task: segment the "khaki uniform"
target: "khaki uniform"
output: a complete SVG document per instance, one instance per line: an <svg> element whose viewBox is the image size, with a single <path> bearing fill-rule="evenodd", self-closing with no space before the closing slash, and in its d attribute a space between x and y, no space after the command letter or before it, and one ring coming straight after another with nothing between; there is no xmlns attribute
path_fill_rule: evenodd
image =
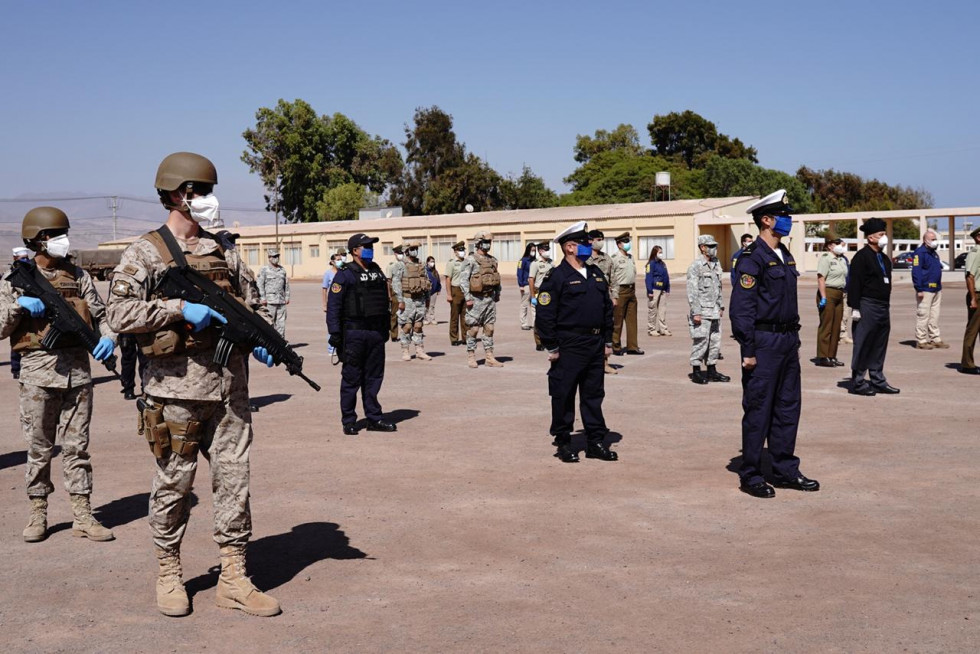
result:
<svg viewBox="0 0 980 654"><path fill-rule="evenodd" d="M609 286L610 297L614 300L618 300L619 289L617 284L613 283L612 276L612 258L604 252L593 250L593 254L589 258L586 263L597 266L603 274L606 279L610 281Z"/></svg>
<svg viewBox="0 0 980 654"><path fill-rule="evenodd" d="M397 311L397 320L401 330L399 337L402 348L408 347L410 342L420 346L424 340L423 325L426 317L428 297L428 290L430 286L424 263L414 262L406 258L405 261L395 262L391 268L391 286L397 302L404 303L405 309ZM410 277L418 281L413 282L419 290L412 292L407 287ZM418 269L417 275L409 275L408 265Z"/></svg>
<svg viewBox="0 0 980 654"><path fill-rule="evenodd" d="M553 261L549 259L547 260L537 259L530 265L529 275L529 279L533 281L534 296L536 296L540 289L545 277L554 267ZM534 305L532 305L530 314L531 324L534 324L536 314ZM534 337L536 345L541 345L540 338L535 330Z"/></svg>
<svg viewBox="0 0 980 654"><path fill-rule="evenodd" d="M272 323L281 336L285 337L286 306L290 300L290 286L287 272L283 266L264 265L260 270L256 281L261 300L265 302L268 311L272 319Z"/></svg>
<svg viewBox="0 0 980 654"><path fill-rule="evenodd" d="M968 319L964 335L961 359L961 368L966 369L976 368L974 353L975 344L980 333L980 309L970 308L970 296L967 292L966 299ZM965 272L967 276L972 276L976 285L978 296L980 296L980 248L975 248L968 254L965 265Z"/></svg>
<svg viewBox="0 0 980 654"><path fill-rule="evenodd" d="M450 342L457 342L462 340L466 330L464 325L465 311L465 299L461 286L462 260L457 259L454 252L453 259L448 263L445 274L449 281L447 291L451 300L451 309L449 325Z"/></svg>
<svg viewBox="0 0 980 654"><path fill-rule="evenodd" d="M88 452L93 390L89 351L83 346L51 350L35 349L22 350L20 378L20 417L27 448L26 482L28 497L45 497L54 491L50 478L50 467L55 441L62 442L64 487L71 494L90 495L92 491L92 468ZM5 280L0 282L0 338L12 337L12 341L25 332L31 316L15 302L22 293ZM105 307L89 275L83 269L71 266L70 274L75 278L74 288L68 292L85 301L101 335L115 341L116 335L105 322ZM55 271L38 267L49 281L55 279ZM37 320L38 327L47 321Z"/></svg>
<svg viewBox="0 0 980 654"><path fill-rule="evenodd" d="M220 546L246 544L251 534L249 498L249 456L252 434L244 360L250 353L237 348L224 369L213 362L216 340L207 345L205 334L215 328L209 327L199 333L205 345L193 350L149 356L145 371L145 390L150 401L161 406L172 435L187 430L183 440L198 447L210 463L214 509L214 539ZM177 326L182 330L183 317L178 299L154 298L151 292L168 267L157 247L144 236L128 247L114 272L107 308L108 323L120 333L135 333L146 350L147 336ZM166 551L178 550L190 512L189 495L197 468L197 449L182 453L173 451L156 460L157 468L150 495L149 522L155 546ZM261 309L259 291L235 250L223 250L210 238L201 238L192 251L178 241L190 259L199 257L225 261L231 290L268 320L268 313Z"/></svg>
<svg viewBox="0 0 980 654"><path fill-rule="evenodd" d="M631 255L623 253L618 249L611 257L611 270L610 274L611 286L617 288L616 304L614 311L613 349L618 351L622 349L621 338L624 325L627 331L627 350L639 350L637 334L638 325L637 320L638 303L635 290L636 268L635 263Z"/></svg>
<svg viewBox="0 0 980 654"><path fill-rule="evenodd" d="M460 287L466 302L472 301L474 306L467 308L465 316L466 332L466 347L468 352L476 351L476 338L481 327L483 328L482 342L485 351L492 352L494 348L493 336L496 318L496 304L500 296L499 272L497 277L498 282L495 286L485 285L481 291L472 290L471 278L481 270L481 265L491 267L493 271L497 272L497 261L493 256L484 254L478 250L465 259L460 267Z"/></svg>
<svg viewBox="0 0 980 654"><path fill-rule="evenodd" d="M712 366L716 364L719 356L721 340L721 320L724 309L724 301L721 278L723 273L720 264L717 260L707 261L702 254L689 266L687 273L687 293L690 306L690 313L688 319L692 344L690 361L692 366L698 367L703 363ZM701 315L701 323L696 325L693 320L694 315Z"/></svg>
<svg viewBox="0 0 980 654"><path fill-rule="evenodd" d="M825 307L820 311L817 344L817 357L836 359L841 335L841 324L843 320L845 308L844 301L848 268L847 263L842 256L838 256L831 252L825 252L818 261L817 274L825 279L826 296L827 302ZM820 294L818 289L816 300L820 301Z"/></svg>

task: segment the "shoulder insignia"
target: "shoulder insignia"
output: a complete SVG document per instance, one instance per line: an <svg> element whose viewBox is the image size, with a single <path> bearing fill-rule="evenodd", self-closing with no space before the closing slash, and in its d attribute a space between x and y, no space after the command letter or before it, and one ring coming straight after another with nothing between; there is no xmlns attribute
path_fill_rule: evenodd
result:
<svg viewBox="0 0 980 654"><path fill-rule="evenodd" d="M546 292L541 292L538 296L538 304L546 306L546 305L550 304L552 298L551 297L550 293Z"/></svg>
<svg viewBox="0 0 980 654"><path fill-rule="evenodd" d="M756 242L754 241L742 249L742 255L751 255L754 251L756 247Z"/></svg>
<svg viewBox="0 0 980 654"><path fill-rule="evenodd" d="M122 280L118 280L113 283L111 290L112 294L119 297L127 297L132 295L132 287L129 282Z"/></svg>
<svg viewBox="0 0 980 654"><path fill-rule="evenodd" d="M333 282L331 286L331 292L333 293L337 293L341 292L342 288L342 287L339 283L335 282Z"/></svg>
<svg viewBox="0 0 980 654"><path fill-rule="evenodd" d="M131 264L125 264L121 269L122 272L126 274L131 276L135 276L139 271L137 267Z"/></svg>
<svg viewBox="0 0 980 654"><path fill-rule="evenodd" d="M756 284L757 279L753 276L748 274L741 274L739 281L741 287L745 289L752 289Z"/></svg>
<svg viewBox="0 0 980 654"><path fill-rule="evenodd" d="M913 258L913 266L919 266L919 259L918 255L915 255Z"/></svg>

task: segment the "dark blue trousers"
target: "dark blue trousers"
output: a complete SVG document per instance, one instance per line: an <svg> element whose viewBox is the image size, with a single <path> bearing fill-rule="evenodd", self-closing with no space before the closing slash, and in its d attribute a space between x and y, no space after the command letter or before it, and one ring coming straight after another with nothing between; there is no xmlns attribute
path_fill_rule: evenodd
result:
<svg viewBox="0 0 980 654"><path fill-rule="evenodd" d="M852 360L852 382L855 387L865 384L865 373L868 373L872 386L883 386L887 384L883 371L890 331L890 312L888 303L868 298L862 298L860 304L861 319L855 322L853 329L854 341Z"/></svg>
<svg viewBox="0 0 980 654"><path fill-rule="evenodd" d="M348 330L345 335L343 365L341 374L340 393L342 424L351 424L357 421L356 407L357 391L361 390L362 402L366 418L373 421L382 420L382 410L377 398L383 381L385 364L385 345L388 339L388 334L365 330Z"/></svg>
<svg viewBox="0 0 980 654"><path fill-rule="evenodd" d="M739 473L742 484L749 485L765 481L762 471L762 450L767 441L772 463L774 477L790 480L799 476L799 460L794 454L801 408L801 373L799 357L800 340L797 333L773 333L757 331L755 335L757 366L752 370L742 369L743 404L742 437L742 463Z"/></svg>
<svg viewBox="0 0 980 654"><path fill-rule="evenodd" d="M604 346L601 335L570 334L559 339L559 359L552 363L548 375L552 412L551 434L560 440L568 439L573 429L575 413L574 409L576 390L580 399L580 412L587 439L591 442L603 441L608 433L601 407L604 396Z"/></svg>

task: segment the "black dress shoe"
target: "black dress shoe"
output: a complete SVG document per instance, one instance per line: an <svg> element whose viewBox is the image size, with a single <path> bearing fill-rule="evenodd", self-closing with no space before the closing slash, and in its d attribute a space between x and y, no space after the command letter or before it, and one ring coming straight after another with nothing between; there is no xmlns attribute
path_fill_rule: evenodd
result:
<svg viewBox="0 0 980 654"><path fill-rule="evenodd" d="M621 349L613 349L612 355L617 356L623 356L625 352Z"/></svg>
<svg viewBox="0 0 980 654"><path fill-rule="evenodd" d="M848 391L849 394L857 395L862 396L873 396L876 394L875 389L868 384L861 384L863 385L853 386Z"/></svg>
<svg viewBox="0 0 980 654"><path fill-rule="evenodd" d="M885 394L900 394L900 389L893 387L886 383L882 385L874 385L873 388L876 393Z"/></svg>
<svg viewBox="0 0 980 654"><path fill-rule="evenodd" d="M731 378L715 370L709 368L709 369L705 375L706 379L710 382L729 382Z"/></svg>
<svg viewBox="0 0 980 654"><path fill-rule="evenodd" d="M818 481L809 479L802 475L792 480L786 480L778 479L773 481L773 485L780 488L786 488L808 492L814 492L820 490L820 485Z"/></svg>
<svg viewBox="0 0 980 654"><path fill-rule="evenodd" d="M644 355L645 353L646 352L641 349L627 349L626 352L627 355Z"/></svg>
<svg viewBox="0 0 980 654"><path fill-rule="evenodd" d="M980 368L977 367L969 368L960 367L957 371L963 374L976 375L980 375ZM15 379L17 378L15 375Z"/></svg>
<svg viewBox="0 0 980 654"><path fill-rule="evenodd" d="M586 450L586 458L595 458L607 461L614 461L618 460L618 454L614 451L610 450L603 442L588 442Z"/></svg>
<svg viewBox="0 0 980 654"><path fill-rule="evenodd" d="M703 371L699 369L693 372L690 376L693 383L698 384L709 384L708 379Z"/></svg>
<svg viewBox="0 0 980 654"><path fill-rule="evenodd" d="M13 372L12 374L12 378L15 380L19 380L20 374L19 372Z"/></svg>
<svg viewBox="0 0 980 654"><path fill-rule="evenodd" d="M759 483L748 485L744 484L740 485L739 490L752 496L759 498L771 498L775 496L775 491L772 486L771 486L765 482L757 482Z"/></svg>
<svg viewBox="0 0 980 654"><path fill-rule="evenodd" d="M397 431L396 425L382 420L377 421L368 421L367 426L367 431L393 432Z"/></svg>
<svg viewBox="0 0 980 654"><path fill-rule="evenodd" d="M556 435L553 440L552 445L558 447L562 445L568 445L570 442L570 435Z"/></svg>
<svg viewBox="0 0 980 654"><path fill-rule="evenodd" d="M251 403L249 403L249 410L251 413L255 413L259 412L259 406L255 404Z"/></svg>
<svg viewBox="0 0 980 654"><path fill-rule="evenodd" d="M836 367L836 365L831 358L821 357L816 360L815 365L819 367Z"/></svg>
<svg viewBox="0 0 980 654"><path fill-rule="evenodd" d="M132 390L128 390L124 392L124 399L128 401L135 400L136 396Z"/></svg>
<svg viewBox="0 0 980 654"><path fill-rule="evenodd" d="M558 446L555 456L565 463L574 463L579 462L579 455L572 449L571 445L566 443Z"/></svg>
<svg viewBox="0 0 980 654"><path fill-rule="evenodd" d="M357 435L359 430L356 426L356 423L349 423L343 425L343 431L345 435Z"/></svg>
<svg viewBox="0 0 980 654"><path fill-rule="evenodd" d="M839 360L835 358L831 358L830 360L836 368L837 367L841 367L845 366L845 363L844 363Z"/></svg>

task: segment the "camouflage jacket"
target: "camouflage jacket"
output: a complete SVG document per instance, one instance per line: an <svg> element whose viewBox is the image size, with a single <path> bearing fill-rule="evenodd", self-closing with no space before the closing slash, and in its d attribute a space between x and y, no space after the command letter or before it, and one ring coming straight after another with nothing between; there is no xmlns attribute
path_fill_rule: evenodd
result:
<svg viewBox="0 0 980 654"><path fill-rule="evenodd" d="M709 261L699 255L687 270L687 291L691 316L699 315L706 319L721 319L721 313L724 309L724 297L722 291L722 270L720 264L717 260Z"/></svg>
<svg viewBox="0 0 980 654"><path fill-rule="evenodd" d="M51 350L33 350L23 352L20 376L21 382L40 387L65 389L74 388L91 383L90 354L83 346ZM16 303L21 292L4 279L0 284L0 338L8 338L28 312ZM110 328L106 320L106 308L89 274L80 268L76 272L81 295L86 302L101 335L116 342L116 335ZM52 277L45 269L38 267L46 277Z"/></svg>
<svg viewBox="0 0 980 654"><path fill-rule="evenodd" d="M127 248L113 273L106 311L109 325L120 333L153 333L173 323L183 321L180 299L151 299L152 291L168 268L156 247L142 237ZM243 352L241 357L232 356L227 369L213 363L214 348L147 359L144 388L149 395L162 398L215 401L227 399L233 391L245 389L244 360L251 353ZM260 295L250 271L242 262L236 250L228 249L223 252L232 276L231 282L245 302L268 321L270 316L260 305ZM203 256L220 249L216 241L202 236L191 254Z"/></svg>
<svg viewBox="0 0 980 654"><path fill-rule="evenodd" d="M288 276L284 267L280 266L276 266L266 265L261 268L256 281L261 300L271 304L287 304L290 300L290 286Z"/></svg>

